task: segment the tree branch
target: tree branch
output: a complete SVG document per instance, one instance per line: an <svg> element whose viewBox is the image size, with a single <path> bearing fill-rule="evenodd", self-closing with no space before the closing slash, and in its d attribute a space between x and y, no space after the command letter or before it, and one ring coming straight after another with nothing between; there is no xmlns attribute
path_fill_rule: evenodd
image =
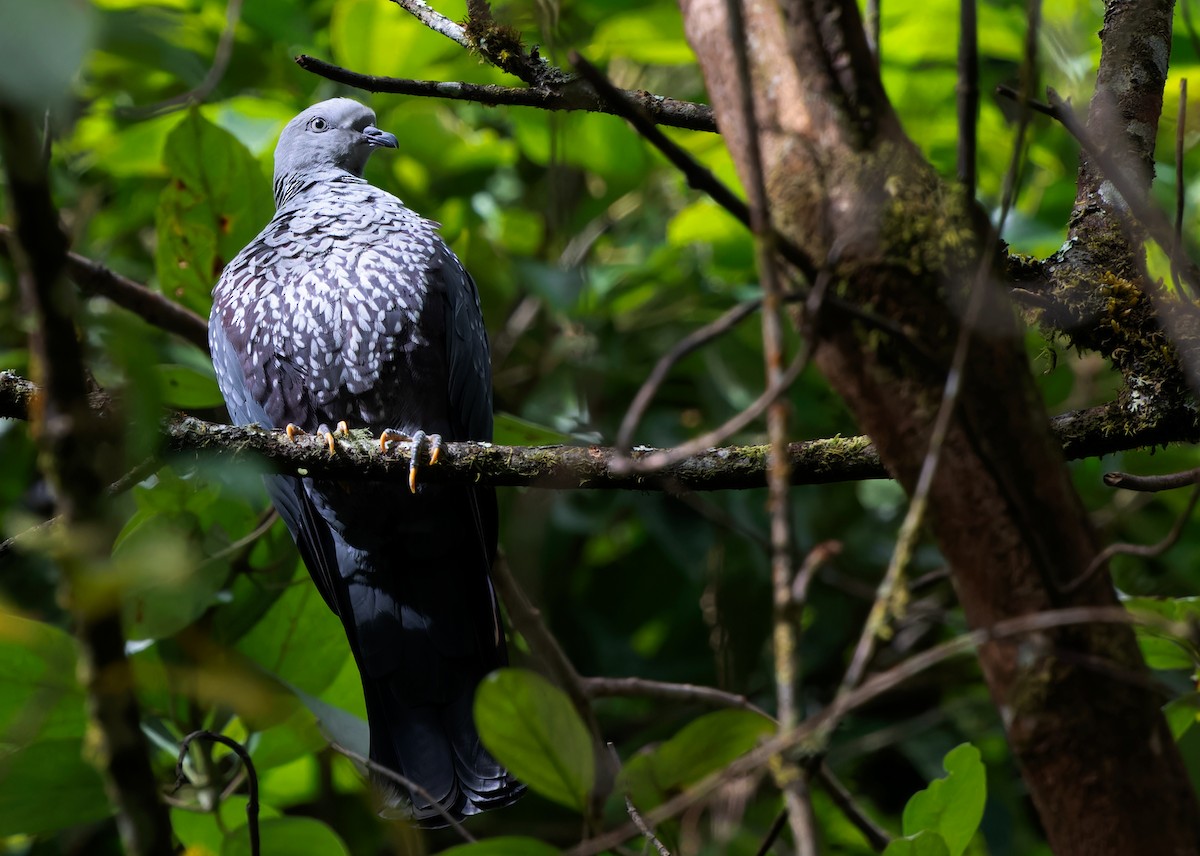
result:
<svg viewBox="0 0 1200 856"><path fill-rule="evenodd" d="M765 487L767 447L761 444L708 449L654 473L630 472L627 465L664 451L641 446L628 453L602 446L508 446L471 442L446 442L437 465L422 467L421 480L431 483L485 484L560 489L707 491ZM408 480L407 444L398 442L386 456L379 452L378 440L362 429L338 440L338 454L331 456L321 438L302 436L290 443L284 433L251 426L226 426L178 414L163 423L163 452L193 458L221 457L236 461L262 461L278 471L346 480ZM1200 418L1190 410L1161 414L1154 423L1134 418L1120 407L1113 404L1057 415L1050 424L1068 459L1075 460L1172 443L1200 441ZM833 483L889 478L869 437L851 436L794 442L789 445L793 485ZM0 371L0 417L27 420L39 387L10 371ZM91 407L101 410L108 405L104 396L92 395Z"/></svg>
<svg viewBox="0 0 1200 856"><path fill-rule="evenodd" d="M621 115L619 111L584 82L575 80L558 85L523 88L455 82L433 81L366 75L343 68L302 53L294 61L303 69L330 80L365 91L466 101L495 106L524 106L556 111L582 111ZM655 95L645 91L622 90L623 95L635 103L657 124L696 131L717 132L710 106Z"/></svg>
<svg viewBox="0 0 1200 856"><path fill-rule="evenodd" d="M66 272L84 294L103 297L139 316L152 325L181 337L208 352L207 320L167 297L84 256L69 251L66 256ZM9 227L0 224L0 254L8 255L8 240L13 233Z"/></svg>

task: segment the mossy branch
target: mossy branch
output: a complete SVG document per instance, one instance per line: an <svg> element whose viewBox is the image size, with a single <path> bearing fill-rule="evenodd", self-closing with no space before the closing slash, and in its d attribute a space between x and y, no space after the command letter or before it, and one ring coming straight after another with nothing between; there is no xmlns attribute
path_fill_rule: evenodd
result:
<svg viewBox="0 0 1200 856"><path fill-rule="evenodd" d="M437 464L430 467L423 456L420 481L428 483L469 483L559 489L578 489L700 491L764 488L768 446L744 445L709 449L663 470L642 472L637 463L659 450L640 446L627 456L615 448L598 446L509 446L472 442L447 442ZM337 453L331 455L323 438L304 435L291 442L284 433L252 426L227 426L181 415L163 421L163 454L176 459L219 458L242 462L250 459L279 472L345 480L407 481L409 444L394 442L386 453L380 452L378 440L363 429L336 439ZM1055 416L1052 427L1068 459L1094 457L1131 449L1200 440L1200 419L1188 410L1156 415L1155 421L1135 421L1114 404ZM868 437L857 436L819 439L790 443L792 485L819 484L888 478ZM25 419L38 390L33 383L10 372L0 372L0 417ZM103 399L95 396L93 406L103 409Z"/></svg>

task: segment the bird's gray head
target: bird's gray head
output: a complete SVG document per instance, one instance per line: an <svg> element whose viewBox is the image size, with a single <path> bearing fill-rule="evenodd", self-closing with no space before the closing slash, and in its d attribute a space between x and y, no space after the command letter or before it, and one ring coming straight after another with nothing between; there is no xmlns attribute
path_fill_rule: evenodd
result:
<svg viewBox="0 0 1200 856"><path fill-rule="evenodd" d="M397 148L396 137L375 127L376 116L372 110L352 99L334 98L317 104L301 112L284 127L275 151L274 185L276 204L281 205L305 176L343 171L360 178L369 155L377 147Z"/></svg>

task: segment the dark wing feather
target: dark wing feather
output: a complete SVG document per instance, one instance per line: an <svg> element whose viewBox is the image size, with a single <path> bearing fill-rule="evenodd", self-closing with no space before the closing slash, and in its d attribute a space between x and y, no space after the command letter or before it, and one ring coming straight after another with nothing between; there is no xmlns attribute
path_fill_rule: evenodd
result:
<svg viewBox="0 0 1200 856"><path fill-rule="evenodd" d="M321 520L301 480L293 477L277 475L264 475L264 485L273 504L293 537L303 561L326 604L336 613L341 613L336 604L334 576L337 572L336 548L327 525ZM232 423L236 425L258 424L268 428L277 427L269 417L265 409L253 396L246 381L246 374L235 350L229 339L219 314L215 311L210 323L210 347L220 386Z"/></svg>

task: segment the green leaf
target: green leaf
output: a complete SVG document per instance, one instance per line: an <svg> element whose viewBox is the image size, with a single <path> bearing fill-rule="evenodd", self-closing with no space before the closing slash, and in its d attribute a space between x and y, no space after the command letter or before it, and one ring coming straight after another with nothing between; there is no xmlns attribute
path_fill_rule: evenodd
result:
<svg viewBox="0 0 1200 856"><path fill-rule="evenodd" d="M505 836L454 846L439 852L438 856L554 856L560 852L557 848L537 839L520 836Z"/></svg>
<svg viewBox="0 0 1200 856"><path fill-rule="evenodd" d="M330 39L334 62L372 75L422 77L431 61L454 50L444 38L418 23L392 5L369 0L343 0L335 5L330 23Z"/></svg>
<svg viewBox="0 0 1200 856"><path fill-rule="evenodd" d="M605 19L596 30L591 48L587 52L593 59L617 57L638 62L668 65L681 65L693 62L695 57L684 35L682 16L674 6L659 6L616 15Z"/></svg>
<svg viewBox="0 0 1200 856"><path fill-rule="evenodd" d="M301 690L293 689L297 696L316 718L318 726L328 739L360 755L367 756L369 752L369 727L364 719Z"/></svg>
<svg viewBox="0 0 1200 856"><path fill-rule="evenodd" d="M1200 693L1192 692L1175 699L1164 706L1163 712L1175 740L1179 741L1190 728L1195 725L1200 718Z"/></svg>
<svg viewBox="0 0 1200 856"><path fill-rule="evenodd" d="M236 644L237 649L283 681L310 693L319 693L333 681L347 657L348 646L340 623L308 580L298 578L271 607L267 612Z"/></svg>
<svg viewBox="0 0 1200 856"><path fill-rule="evenodd" d="M493 756L534 791L562 805L581 811L585 807L595 776L592 739L566 694L535 673L506 667L487 676L477 691L474 712L481 739Z"/></svg>
<svg viewBox="0 0 1200 856"><path fill-rule="evenodd" d="M923 830L915 834L904 838L893 839L884 851L883 856L950 856L950 851L943 837L937 833L927 830Z"/></svg>
<svg viewBox="0 0 1200 856"><path fill-rule="evenodd" d="M127 588L122 602L125 631L130 639L161 639L172 635L195 621L213 602L228 576L228 565L219 561L196 562L191 554L186 530L179 519L153 512L136 514L121 535L113 553L113 564Z"/></svg>
<svg viewBox="0 0 1200 856"><path fill-rule="evenodd" d="M644 809L653 808L673 793L694 784L756 746L760 738L774 730L774 725L767 717L750 711L724 710L704 715L690 723L671 738L650 752L631 759L621 771L621 784L635 804Z"/></svg>
<svg viewBox="0 0 1200 856"><path fill-rule="evenodd" d="M111 813L100 777L96 770L83 760L81 739L64 739L39 742L0 757L0 838L11 835L44 833L101 819Z"/></svg>
<svg viewBox="0 0 1200 856"><path fill-rule="evenodd" d="M1198 664L1195 650L1183 641L1164 636L1156 629L1140 626L1135 626L1138 642L1147 665L1156 670L1170 670L1179 669L1194 670ZM1125 599L1124 604L1131 612L1159 616L1171 621L1190 622L1200 621L1200 598L1195 597L1179 598L1157 598L1141 597Z"/></svg>
<svg viewBox="0 0 1200 856"><path fill-rule="evenodd" d="M233 135L205 119L195 108L168 135L163 156L169 181L160 198L156 216L157 243L156 266L160 290L197 312L207 315L212 287L225 264L262 229L273 213L271 188L254 157Z"/></svg>
<svg viewBox="0 0 1200 856"><path fill-rule="evenodd" d="M903 814L903 829L906 836L911 837L923 830L938 832L944 841L950 856L961 856L980 824L986 800L986 772L977 749L969 744L963 744L948 752L943 762L948 777L935 780L924 790L917 793L908 801Z"/></svg>
<svg viewBox="0 0 1200 856"><path fill-rule="evenodd" d="M76 650L73 640L64 632L53 626L0 612L0 733L5 741L25 744L37 739L42 740L83 736L86 725L83 696L76 680Z"/></svg>
<svg viewBox="0 0 1200 856"><path fill-rule="evenodd" d="M155 366L155 371L163 404L168 407L180 409L193 409L218 407L224 402L212 371L205 373L188 366L176 364L163 364Z"/></svg>
<svg viewBox="0 0 1200 856"><path fill-rule="evenodd" d="M288 816L263 820L260 824L261 856L349 856L349 850L344 842L327 824L312 818ZM248 832L244 827L230 831L225 837L220 852L221 856L251 856Z"/></svg>

